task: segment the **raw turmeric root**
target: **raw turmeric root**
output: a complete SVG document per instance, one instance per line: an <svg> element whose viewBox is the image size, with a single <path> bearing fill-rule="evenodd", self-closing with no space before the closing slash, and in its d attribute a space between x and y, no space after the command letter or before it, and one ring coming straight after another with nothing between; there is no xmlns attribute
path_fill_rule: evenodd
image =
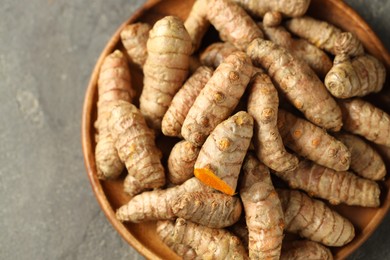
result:
<svg viewBox="0 0 390 260"><path fill-rule="evenodd" d="M156 230L157 234L162 241L163 242L175 252L175 253L183 258L183 260L193 260L198 259L198 258L195 252L192 248L176 242L173 238L174 226L175 228L174 222L167 220L163 221L158 221Z"/></svg>
<svg viewBox="0 0 390 260"><path fill-rule="evenodd" d="M263 67L274 81L279 90L283 93L292 104L303 113L308 120L321 127L335 131L339 131L342 125L341 112L336 102L328 92L323 84L311 68L306 64L293 56L283 48L270 41L260 39L256 39L251 43L247 49L247 53L251 58L254 64Z"/></svg>
<svg viewBox="0 0 390 260"><path fill-rule="evenodd" d="M283 208L285 224L285 231L298 234L302 237L318 242L328 246L342 246L350 242L354 238L355 234L354 226L351 222L328 207L322 201L318 200L312 199L302 192L294 190L277 190Z"/></svg>
<svg viewBox="0 0 390 260"><path fill-rule="evenodd" d="M252 155L248 155L245 160L243 167L243 173L240 191L241 200L244 206L247 226L249 233L249 255L250 259L279 259L282 245L284 224L282 207L277 194L274 189L268 169L263 165Z"/></svg>
<svg viewBox="0 0 390 260"><path fill-rule="evenodd" d="M383 64L376 58L370 55L363 55L350 59L345 55L340 55L335 58L333 67L328 73L325 78L325 85L332 95L338 98L348 98L358 96L364 96L370 93L377 93L382 89L386 78L386 70Z"/></svg>
<svg viewBox="0 0 390 260"><path fill-rule="evenodd" d="M126 50L129 57L132 62L142 68L146 60L147 56L147 49L146 47L149 36L149 32L151 29L151 25L144 23L135 23L126 26L120 33L122 43Z"/></svg>
<svg viewBox="0 0 390 260"><path fill-rule="evenodd" d="M281 20L276 13L272 12L267 12L264 17L263 22L258 24L267 38L273 42L285 48L298 59L301 59L309 65L316 73L320 78L324 78L329 71L332 67L332 62L326 53L321 50L307 41L303 39L294 39L291 35L284 27L280 25Z"/></svg>
<svg viewBox="0 0 390 260"><path fill-rule="evenodd" d="M225 59L227 57L238 49L233 45L229 43L225 42L218 42L210 45L201 53L200 58L201 63L207 66L214 67L212 68L217 68Z"/></svg>
<svg viewBox="0 0 390 260"><path fill-rule="evenodd" d="M117 101L112 110L108 125L120 159L124 162L128 171L128 174L124 182L124 188L127 193L133 196L145 190L163 186L165 183L164 169L160 161L162 154L155 144L153 131L147 127L145 120L139 110L133 105L125 101Z"/></svg>
<svg viewBox="0 0 390 260"><path fill-rule="evenodd" d="M336 54L335 48L335 44L342 31L338 28L331 24L324 21L318 20L308 16L303 16L290 19L286 22L286 26L288 30L302 38L307 40L319 48L327 51L333 54Z"/></svg>
<svg viewBox="0 0 390 260"><path fill-rule="evenodd" d="M366 101L356 98L357 99L344 100L339 102L343 112L343 121L344 123L343 128L347 131L356 134L360 135L371 141L375 143L384 145L390 148L390 115Z"/></svg>
<svg viewBox="0 0 390 260"><path fill-rule="evenodd" d="M238 178L243 160L247 151L248 150L253 133L253 119L248 113L241 111L219 124L210 135L202 147L195 164L194 174L200 181L209 186L226 194L231 195L235 193Z"/></svg>
<svg viewBox="0 0 390 260"><path fill-rule="evenodd" d="M310 4L310 0L283 0L279 1L257 0L232 0L241 6L247 11L253 15L259 17L263 17L267 12L272 11L276 11L281 13L286 16L291 17L297 17L301 16L305 14Z"/></svg>
<svg viewBox="0 0 390 260"><path fill-rule="evenodd" d="M208 7L207 16L212 25L219 31L220 38L224 41L229 42L234 45L238 49L244 51L249 44L253 40L257 38L262 38L263 34L256 24L248 14L240 6L235 3L228 0L208 0Z"/></svg>
<svg viewBox="0 0 390 260"><path fill-rule="evenodd" d="M333 260L333 256L330 250L324 246L316 242L308 240L297 240L293 241L284 241L282 247L282 251L280 260L310 260L308 259L317 260Z"/></svg>
<svg viewBox="0 0 390 260"><path fill-rule="evenodd" d="M242 210L241 200L237 197L234 197L220 193L189 192L187 192L174 200L172 210L176 216L211 228L222 228L230 226L239 220Z"/></svg>
<svg viewBox="0 0 390 260"><path fill-rule="evenodd" d="M187 76L189 67L189 58L191 51L191 40L182 22L179 18L172 16L167 16L156 22L149 34L149 38L147 42L147 49L148 55L143 69L144 75L144 82L143 90L140 97L140 109L146 120L149 126L156 130L161 129L161 121L171 102L173 97L181 86Z"/></svg>
<svg viewBox="0 0 390 260"><path fill-rule="evenodd" d="M359 56L364 54L364 48L360 40L353 33L349 32L342 32L336 39L335 41L334 52L336 55L345 55L350 57L354 57Z"/></svg>
<svg viewBox="0 0 390 260"><path fill-rule="evenodd" d="M197 255L204 259L213 259L217 260L234 259L238 260L241 259L248 259L245 249L239 239L224 229L215 229L196 224L185 220L182 218L178 218L175 224L173 238L176 243L181 244L193 249Z"/></svg>
<svg viewBox="0 0 390 260"><path fill-rule="evenodd" d="M354 135L346 134L337 134L336 138L343 142L347 147L351 153L351 161L350 168L358 175L364 178L374 180L381 180L385 177L386 173L386 168L384 163L381 157L376 150L372 147L366 142L360 138Z"/></svg>
<svg viewBox="0 0 390 260"><path fill-rule="evenodd" d="M97 171L97 175L99 179L113 179L119 176L124 169L124 165L119 158L118 153L115 147L114 142L108 128L108 120L110 116L113 105L118 100L122 100L131 102L133 94L133 90L131 89L130 74L126 58L121 51L117 50L107 56L103 62L98 79L98 92L97 115L97 121L95 122L95 126L97 133L96 140L97 144L95 150L95 155Z"/></svg>
<svg viewBox="0 0 390 260"><path fill-rule="evenodd" d="M284 110L279 109L278 118L278 129L285 145L298 154L326 167L339 171L347 170L350 165L351 155L347 147L343 143L326 133L326 131L303 119L299 118Z"/></svg>
<svg viewBox="0 0 390 260"><path fill-rule="evenodd" d="M358 177L352 173L347 171L335 171L306 160L300 162L297 168L293 171L281 173L281 171L275 174L287 182L292 189L300 189L306 191L309 195L327 200L332 204L336 205L342 203L349 205L355 205L365 207L378 207L380 204L379 195L380 197L380 190L378 185L376 182Z"/></svg>
<svg viewBox="0 0 390 260"><path fill-rule="evenodd" d="M194 53L199 47L201 43L203 37L210 25L210 24L207 18L207 0L196 0L193 5L191 10L184 24L184 25L190 36L192 41L192 53Z"/></svg>
<svg viewBox="0 0 390 260"><path fill-rule="evenodd" d="M182 136L188 141L197 146L201 146L204 142L209 134L218 124L224 120L233 112L245 90L251 76L253 68L248 56L242 52L235 52L226 58L224 62L217 68L212 76L198 96L190 109L184 121L181 132Z"/></svg>
<svg viewBox="0 0 390 260"><path fill-rule="evenodd" d="M298 158L292 154L288 153L284 147L283 142L277 127L277 113L279 102L277 91L268 75L264 73L256 73L253 77L251 81L247 106L248 113L254 118L254 136L253 140L257 157L266 165L270 168L276 171L285 171L290 170L296 167L298 163Z"/></svg>
<svg viewBox="0 0 390 260"><path fill-rule="evenodd" d="M182 125L188 113L196 98L204 87L213 74L213 71L210 67L202 66L198 68L184 84L174 97L168 109L163 118L162 123L162 132L167 136L175 136L180 137Z"/></svg>
<svg viewBox="0 0 390 260"><path fill-rule="evenodd" d="M205 192L212 192L213 190L204 185L198 180L195 178L191 178L179 186L177 186L163 190L156 190L144 192L134 197L126 204L119 208L116 212L116 216L119 221L128 221L138 223L143 221L160 220L165 220L174 219L175 217L172 210L174 198L182 196L186 192L202 191Z"/></svg>
<svg viewBox="0 0 390 260"><path fill-rule="evenodd" d="M192 177L193 175L194 166L200 150L200 148L185 140L182 140L176 144L172 149L170 154L168 158L168 172L167 176L170 182L174 184L181 184Z"/></svg>

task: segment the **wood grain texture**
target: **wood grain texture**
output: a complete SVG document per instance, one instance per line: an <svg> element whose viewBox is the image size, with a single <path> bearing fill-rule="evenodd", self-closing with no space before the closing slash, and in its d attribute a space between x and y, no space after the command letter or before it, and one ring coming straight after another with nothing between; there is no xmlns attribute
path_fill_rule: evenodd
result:
<svg viewBox="0 0 390 260"><path fill-rule="evenodd" d="M97 87L98 73L104 58L116 48L123 49L120 39L120 32L127 24L139 21L152 23L166 15L175 15L183 19L188 15L194 0L183 1L167 0L150 0L128 20L121 25L107 44L96 64L86 91L82 116L82 145L86 170L94 192L101 207L109 220L121 236L142 255L149 259L179 259L172 251L159 240L155 231L155 222L150 222L139 224L123 224L115 219L115 210L128 201L130 197L123 192L122 185L123 177L114 181L99 181L97 177L94 153L95 142L94 137L95 131L93 124L96 119ZM388 71L390 67L390 55L373 31L362 19L358 14L343 2L339 0L313 0L308 13L317 18L326 20L345 30L354 32L363 43L367 51L384 62ZM344 259L363 243L372 233L386 214L390 205L390 179L388 178L380 184L382 188L381 207L377 209L370 208L352 207L342 205L334 207L340 214L348 218L356 226L356 237L351 243L343 247L332 249L335 259ZM390 97L382 93L390 93L387 82L383 92L370 97L370 101L379 106L386 111L390 112L390 107L386 102ZM131 66L132 83L137 92L135 98L139 97L142 85L142 71L135 66ZM390 168L390 148L379 147L379 151L384 158L387 167ZM168 151L168 147L172 147L172 139L161 139L156 141L163 150Z"/></svg>

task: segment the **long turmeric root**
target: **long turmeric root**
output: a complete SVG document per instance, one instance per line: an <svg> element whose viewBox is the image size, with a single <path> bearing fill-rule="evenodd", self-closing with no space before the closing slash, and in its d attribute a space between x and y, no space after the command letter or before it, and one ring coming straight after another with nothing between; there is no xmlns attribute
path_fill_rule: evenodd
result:
<svg viewBox="0 0 390 260"><path fill-rule="evenodd" d="M197 146L201 146L204 142L209 134L216 126L230 115L237 105L246 88L251 76L253 68L248 56L242 52L235 52L225 59L215 71L213 75L202 90L190 109L184 121L181 132L182 136L187 140Z"/></svg>
<svg viewBox="0 0 390 260"><path fill-rule="evenodd" d="M227 231L222 229L215 229L199 225L185 220L181 218L178 218L175 224L173 237L176 243L182 244L193 249L197 255L202 257L202 259L213 259L217 260L234 259L236 260L248 258L244 248L239 239Z"/></svg>
<svg viewBox="0 0 390 260"><path fill-rule="evenodd" d="M196 0L192 7L191 11L188 16L184 24L184 25L190 36L192 41L192 54L199 48L202 39L204 35L208 29L210 24L207 18L207 0Z"/></svg>
<svg viewBox="0 0 390 260"><path fill-rule="evenodd" d="M111 135L108 128L108 120L110 116L113 105L119 100L131 102L133 94L133 90L131 89L130 74L126 58L121 51L117 50L105 58L101 67L98 82L98 91L97 120L95 126L97 133L97 144L95 150L95 155L98 179L112 179L118 177L124 168L124 164L120 160Z"/></svg>
<svg viewBox="0 0 390 260"><path fill-rule="evenodd" d="M282 247L281 260L310 260L308 259L315 260L333 260L333 255L329 249L316 242L308 240L297 240L293 241L284 241Z"/></svg>
<svg viewBox="0 0 390 260"><path fill-rule="evenodd" d="M328 134L324 130L305 120L297 117L285 110L279 109L278 118L278 129L285 145L300 155L305 157L321 165L340 171L346 170L350 167L351 154L344 144Z"/></svg>
<svg viewBox="0 0 390 260"><path fill-rule="evenodd" d="M109 128L111 133L120 158L125 164L128 171L128 174L125 180L124 185L125 192L133 196L147 189L162 187L165 183L164 169L160 161L162 154L155 144L153 131L147 127L145 120L139 110L133 105L124 101L117 101L111 112L111 116L109 120Z"/></svg>
<svg viewBox="0 0 390 260"><path fill-rule="evenodd" d="M173 213L172 208L174 199L183 195L184 193L197 191L212 192L212 189L204 185L198 180L195 178L191 178L179 186L177 186L163 190L157 190L144 192L132 198L129 202L118 209L116 213L117 219L121 221L128 221L136 223L144 221L173 219L175 216Z"/></svg>
<svg viewBox="0 0 390 260"><path fill-rule="evenodd" d="M357 99L344 100L339 102L343 112L343 120L344 124L343 128L347 131L356 134L360 135L371 141L375 143L384 145L390 147L390 115L366 101L356 98Z"/></svg>
<svg viewBox="0 0 390 260"><path fill-rule="evenodd" d="M207 16L212 25L219 31L220 37L223 41L227 41L234 45L238 49L244 51L248 45L251 41L257 38L262 38L263 34L256 24L252 19L240 6L235 3L228 0L208 0L208 9Z"/></svg>
<svg viewBox="0 0 390 260"><path fill-rule="evenodd" d="M295 190L277 190L284 211L285 231L297 234L301 236L328 246L342 246L350 242L355 236L354 226L351 222L326 206L322 201L318 200L312 199L303 193Z"/></svg>
<svg viewBox="0 0 390 260"><path fill-rule="evenodd" d="M234 52L238 50L235 46L231 44L226 42L218 42L210 45L201 53L200 58L201 63L207 66L214 67L212 68L217 68L224 60L227 57Z"/></svg>
<svg viewBox="0 0 390 260"><path fill-rule="evenodd" d="M247 112L240 111L217 126L207 139L202 147L195 164L194 175L205 184L211 187L229 195L234 195L242 163L249 147L253 132L253 119Z"/></svg>
<svg viewBox="0 0 390 260"><path fill-rule="evenodd" d="M304 39L297 39L293 38L291 34L282 26L281 26L279 21L274 21L279 18L276 18L274 13L266 13L263 20L263 23L257 23L262 30L266 38L279 45L287 49L292 54L299 59L301 59L309 65L316 73L320 78L324 78L329 71L332 67L332 62L326 53L317 47L313 45Z"/></svg>
<svg viewBox="0 0 390 260"><path fill-rule="evenodd" d="M257 157L270 168L276 171L285 171L290 170L296 167L298 163L298 158L292 154L288 153L284 147L283 142L277 127L277 113L279 102L277 91L266 73L256 73L251 80L247 105L248 113L253 116L255 129L254 130L254 136L253 140L255 147Z"/></svg>
<svg viewBox="0 0 390 260"><path fill-rule="evenodd" d="M241 202L239 198L220 193L189 192L187 192L174 200L172 210L175 216L212 228L222 228L230 226L239 220L242 210Z"/></svg>
<svg viewBox="0 0 390 260"><path fill-rule="evenodd" d="M180 89L173 98L172 102L164 116L162 120L162 131L165 135L170 136L175 136L180 137L181 133L181 129L184 121L186 117L196 98L204 87L213 74L213 70L210 68L205 66L201 66L196 70Z"/></svg>
<svg viewBox="0 0 390 260"><path fill-rule="evenodd" d="M378 207L380 204L379 195L380 197L380 190L378 185L376 182L358 177L352 173L347 171L342 171L338 172L333 170L316 164L307 160L305 160L300 162L297 168L293 171L281 173L281 171L275 174L287 182L291 188L297 189L301 189L307 192L312 196L328 200L332 204L337 204L344 203L348 205L355 205L365 207Z"/></svg>
<svg viewBox="0 0 390 260"><path fill-rule="evenodd" d="M146 60L147 56L147 49L146 47L149 36L149 32L151 29L151 25L144 23L135 23L126 26L120 33L121 39L124 46L131 61L137 65L142 68Z"/></svg>
<svg viewBox="0 0 390 260"><path fill-rule="evenodd" d="M377 93L382 89L386 78L386 70L383 64L376 58L370 55L363 55L350 59L345 55L340 55L335 58L333 67L328 73L325 78L325 85L332 95L338 98L348 98L358 96L364 96L370 93Z"/></svg>
<svg viewBox="0 0 390 260"><path fill-rule="evenodd" d="M176 144L172 149L170 154L168 158L168 172L167 176L171 183L176 184L181 184L192 177L193 177L194 166L200 150L200 148L195 146L191 143L187 141L183 140Z"/></svg>
<svg viewBox="0 0 390 260"><path fill-rule="evenodd" d="M381 157L376 150L372 147L366 142L357 136L348 134L337 134L336 138L343 142L347 147L351 153L351 161L350 168L358 175L365 178L373 180L382 180L386 174L386 168L384 163Z"/></svg>
<svg viewBox="0 0 390 260"><path fill-rule="evenodd" d="M284 224L282 207L280 201L271 181L270 174L267 168L263 165L253 156L251 155L246 157L243 167L243 173L240 191L240 195L244 206L246 221L249 233L249 257L252 259L279 259L282 245Z"/></svg>
<svg viewBox="0 0 390 260"><path fill-rule="evenodd" d="M140 97L140 109L150 127L157 130L161 129L161 121L171 102L173 97L181 86L187 76L189 67L189 58L191 50L191 40L182 22L179 18L171 16L167 16L156 22L149 34L149 38L147 42L147 49L148 55L143 69L144 75L144 82L143 90Z"/></svg>
<svg viewBox="0 0 390 260"><path fill-rule="evenodd" d="M297 17L301 16L305 14L310 4L310 0L282 0L278 1L260 0L232 0L241 6L247 11L252 14L256 16L263 17L267 12L272 11L277 11L288 17Z"/></svg>
<svg viewBox="0 0 390 260"><path fill-rule="evenodd" d="M286 22L286 26L288 30L302 38L307 40L318 47L327 51L333 54L336 54L335 48L336 42L342 32L340 29L331 24L324 21L318 20L308 16L303 16L290 19Z"/></svg>
<svg viewBox="0 0 390 260"><path fill-rule="evenodd" d="M251 58L255 65L259 65L264 68L275 82L280 91L284 94L291 103L304 114L307 119L317 125L337 132L342 127L341 113L340 109L335 101L327 91L325 87L314 72L308 65L293 56L283 48L270 41L260 39L256 39L247 47L247 53Z"/></svg>

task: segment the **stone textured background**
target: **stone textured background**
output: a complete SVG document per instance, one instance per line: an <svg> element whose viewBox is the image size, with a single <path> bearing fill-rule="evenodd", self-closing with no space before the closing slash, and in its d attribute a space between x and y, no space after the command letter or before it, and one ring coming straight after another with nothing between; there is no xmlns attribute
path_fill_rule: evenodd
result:
<svg viewBox="0 0 390 260"><path fill-rule="evenodd" d="M107 41L119 25L133 13L144 1L122 0L111 1L101 0L78 1L74 0L38 0L22 1L2 0L0 11L0 202L0 259L144 259L122 240L106 219L95 199L84 169L80 140L80 126L82 105L85 91L93 66ZM385 0L366 1L360 0L347 0L367 21L379 35L390 50L390 15L390 2ZM350 259L390 259L390 213L374 234Z"/></svg>

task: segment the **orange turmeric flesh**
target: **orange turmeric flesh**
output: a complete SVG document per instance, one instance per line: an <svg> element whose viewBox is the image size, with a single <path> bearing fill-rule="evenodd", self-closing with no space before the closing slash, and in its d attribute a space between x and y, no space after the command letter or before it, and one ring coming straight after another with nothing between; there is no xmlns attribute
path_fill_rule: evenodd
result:
<svg viewBox="0 0 390 260"><path fill-rule="evenodd" d="M247 112L241 111L226 120L216 126L215 128L207 138L200 151L194 166L194 174L202 183L214 188L229 195L233 195L236 188L238 179L243 161L253 135L253 118Z"/></svg>
<svg viewBox="0 0 390 260"><path fill-rule="evenodd" d="M196 178L197 178L203 183L211 187L228 195L234 196L233 195L235 194L235 190L217 176L215 174L213 171L207 168L195 168L194 170L194 174Z"/></svg>

